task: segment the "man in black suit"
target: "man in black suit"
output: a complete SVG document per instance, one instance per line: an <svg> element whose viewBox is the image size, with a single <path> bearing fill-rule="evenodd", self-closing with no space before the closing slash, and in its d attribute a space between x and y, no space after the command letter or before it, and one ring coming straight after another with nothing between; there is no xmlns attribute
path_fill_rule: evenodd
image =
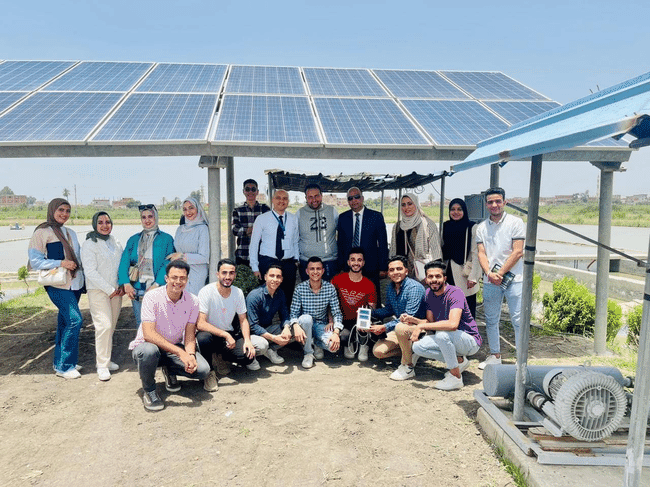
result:
<svg viewBox="0 0 650 487"><path fill-rule="evenodd" d="M338 221L338 252L339 268L344 272L347 268L346 259L352 247L360 247L364 249L365 263L363 270L363 275L369 278L374 283L377 290L377 307L381 305L380 286L380 278L386 276L388 253L388 242L385 221L381 213L365 207L363 194L359 188L353 187L348 190L347 195L348 202L351 209L341 214ZM359 226L357 230L357 221Z"/></svg>

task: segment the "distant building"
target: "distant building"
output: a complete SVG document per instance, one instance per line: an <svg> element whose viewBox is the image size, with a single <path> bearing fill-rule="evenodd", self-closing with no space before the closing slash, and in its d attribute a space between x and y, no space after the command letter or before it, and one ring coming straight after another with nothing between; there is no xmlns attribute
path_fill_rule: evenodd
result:
<svg viewBox="0 0 650 487"><path fill-rule="evenodd" d="M27 204L27 197L24 195L4 195L0 197L0 206L12 207L16 206L25 205Z"/></svg>
<svg viewBox="0 0 650 487"><path fill-rule="evenodd" d="M127 208L127 204L130 202L136 201L132 198L122 198L122 199L114 201L112 205L114 209L115 208L119 209L123 209Z"/></svg>
<svg viewBox="0 0 650 487"><path fill-rule="evenodd" d="M90 205L97 208L109 208L111 207L111 203L109 199L93 199Z"/></svg>

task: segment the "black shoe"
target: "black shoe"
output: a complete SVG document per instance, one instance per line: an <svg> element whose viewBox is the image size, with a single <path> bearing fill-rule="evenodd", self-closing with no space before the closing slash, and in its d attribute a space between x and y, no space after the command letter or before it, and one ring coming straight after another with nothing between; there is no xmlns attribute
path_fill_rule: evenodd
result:
<svg viewBox="0 0 650 487"><path fill-rule="evenodd" d="M150 392L144 391L143 396L143 403L146 410L153 411L159 411L165 408L164 403L155 390Z"/></svg>
<svg viewBox="0 0 650 487"><path fill-rule="evenodd" d="M165 387L168 392L176 392L180 391L181 387L177 379L176 375L170 374L167 367L163 365L162 371L165 381Z"/></svg>

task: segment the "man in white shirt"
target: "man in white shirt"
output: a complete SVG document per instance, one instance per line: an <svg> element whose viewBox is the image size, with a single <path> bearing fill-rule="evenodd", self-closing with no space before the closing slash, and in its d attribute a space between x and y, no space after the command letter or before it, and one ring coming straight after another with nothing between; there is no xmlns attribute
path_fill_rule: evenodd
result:
<svg viewBox="0 0 650 487"><path fill-rule="evenodd" d="M523 273L523 263L522 259L525 236L525 229L522 219L506 213L504 209L506 204L505 191L501 188L495 187L487 190L485 195L487 208L490 214L489 218L479 224L476 234L479 262L484 273L483 302L486 321L486 330L490 352L485 361L479 364L479 369L483 369L488 364L501 364L499 325L502 301L505 295L516 340L519 335L521 320L521 304Z"/></svg>
<svg viewBox="0 0 650 487"><path fill-rule="evenodd" d="M272 201L273 210L258 216L254 223L249 252L251 268L260 281L272 263L279 263L282 269L283 279L281 286L287 300L287 306L291 304L296 280L296 264L299 257L298 243L299 239L298 228L298 222L296 216L286 211L289 203L289 196L286 190L278 189L273 196Z"/></svg>

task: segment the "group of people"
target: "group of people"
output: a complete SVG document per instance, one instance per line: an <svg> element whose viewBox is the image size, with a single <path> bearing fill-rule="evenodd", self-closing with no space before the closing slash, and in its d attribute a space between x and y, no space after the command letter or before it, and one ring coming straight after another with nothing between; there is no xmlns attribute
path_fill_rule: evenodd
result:
<svg viewBox="0 0 650 487"><path fill-rule="evenodd" d="M178 375L202 380L206 391L218 390L218 376L227 374L233 362L254 371L260 368L258 357L265 357L276 365L284 362L278 351L288 343L299 342L303 352L302 368L309 369L328 352L366 361L371 351L378 359L401 356L401 365L389 376L396 381L413 377L419 356L444 362L447 374L433 386L444 391L462 388L462 373L483 342L474 319L478 282L483 274L485 312L490 355L478 367L500 362L499 327L501 303L505 294L516 334L520 319L523 238L523 221L504 212L505 192L500 188L490 188L485 195L490 218L476 226L469 220L464 200L454 198L449 205L450 219L443 224L442 239L434 222L424 214L415 195L407 193L400 200L400 218L393 228L389 246L386 226L382 214L366 207L361 189L355 187L346 192L350 209L339 216L335 208L322 202L322 188L312 183L305 188L306 205L293 214L287 211L290 195L283 189L275 190L271 208L257 201L258 184L249 178L244 184L245 204L232 211L232 232L237 238L236 260L222 259L217 266L216 281L207 285L209 246L206 215L198 202L189 198L182 203L184 216L174 238L158 229L155 205L140 206L143 231L130 238L124 250L110 234L112 227L109 215L102 211L93 216L93 228L80 251L75 233L64 227L70 213L70 203L58 198L49 203L47 221L38 227L30 243L30 263L34 269L68 268L71 279L64 286L45 286L59 313L54 362L55 374L67 378L77 377L78 337L82 319L77 305L86 279L92 318L96 329L97 369L100 380L107 380L118 366L110 360L112 337L124 293L131 299L139 331L129 346L142 381L144 408L153 411L165 407L156 391L155 370L161 366L167 391L179 391ZM246 296L233 283L240 265L249 265L262 284ZM358 326L358 311L369 308L373 323L368 327ZM380 278L388 277L385 304L381 304ZM296 286L297 273L303 281Z"/></svg>

